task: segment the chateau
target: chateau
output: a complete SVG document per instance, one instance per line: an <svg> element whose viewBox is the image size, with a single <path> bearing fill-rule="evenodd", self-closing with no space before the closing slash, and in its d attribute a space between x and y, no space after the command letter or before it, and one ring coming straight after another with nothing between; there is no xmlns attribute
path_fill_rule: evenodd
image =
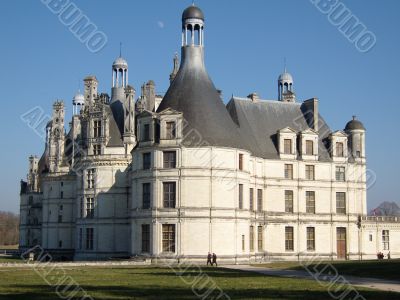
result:
<svg viewBox="0 0 400 300"><path fill-rule="evenodd" d="M72 101L73 117L65 131L65 103L57 100L53 105L52 120L47 124L45 150L41 157L30 156L27 181L21 181L20 206L20 250L39 245L58 259L90 260L140 256L156 261L186 259L203 261L209 251L216 253L222 262L238 262L300 259L316 255L326 259L372 259L379 252L400 258L400 219L393 217L367 217L365 127L355 117L345 125L343 130L331 130L319 112L320 102L315 98L302 101L296 98L292 76L286 71L278 77L276 100L261 100L255 92L244 98L232 97L225 106L204 65L204 14L198 7L192 5L183 11L181 61L176 56L168 90L162 97L156 94L154 81L150 81L141 87L141 95L136 97L135 90L128 82L128 62L120 56L113 62L111 96L98 91L98 81L94 75L84 78L84 94L77 93Z"/></svg>

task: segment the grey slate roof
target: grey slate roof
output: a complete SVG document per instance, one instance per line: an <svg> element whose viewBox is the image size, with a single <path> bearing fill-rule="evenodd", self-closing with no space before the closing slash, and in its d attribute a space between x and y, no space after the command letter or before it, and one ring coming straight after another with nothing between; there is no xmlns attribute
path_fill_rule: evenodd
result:
<svg viewBox="0 0 400 300"><path fill-rule="evenodd" d="M266 101L252 102L250 99L233 97L226 106L232 117L239 126L240 135L246 147L253 155L268 159L279 159L279 154L277 140L277 131L286 127L290 127L297 132L303 131L310 128L310 120L307 120L307 115L303 114L302 104L298 103L291 103L276 101ZM327 139L331 131L326 123L320 115L319 118L319 159L322 161L331 161L328 149Z"/></svg>
<svg viewBox="0 0 400 300"><path fill-rule="evenodd" d="M109 131L110 139L108 142L107 146L113 147L117 147L125 145L123 144L122 135L117 123L114 115L110 106L106 104L106 110L108 114L109 118ZM122 116L117 116L115 117L121 118L123 118L123 114ZM122 119L122 123L123 123L123 119Z"/></svg>
<svg viewBox="0 0 400 300"><path fill-rule="evenodd" d="M366 130L362 122L358 120L354 119L350 121L346 124L345 130Z"/></svg>
<svg viewBox="0 0 400 300"><path fill-rule="evenodd" d="M203 48L194 46L182 47L182 62L179 71L159 106L157 112L170 108L183 113L183 117L188 124L184 128L183 134L185 138L183 144L189 147L198 146L201 142L215 146L240 148L244 148L243 141L240 137L238 127L233 121L205 69L203 58Z"/></svg>

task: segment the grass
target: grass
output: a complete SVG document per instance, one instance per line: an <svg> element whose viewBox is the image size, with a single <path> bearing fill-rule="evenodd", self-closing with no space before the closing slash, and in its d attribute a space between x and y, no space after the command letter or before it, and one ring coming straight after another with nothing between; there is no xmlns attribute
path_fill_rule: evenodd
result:
<svg viewBox="0 0 400 300"><path fill-rule="evenodd" d="M24 263L24 262L21 258L12 256L4 256L0 255L0 263Z"/></svg>
<svg viewBox="0 0 400 300"><path fill-rule="evenodd" d="M0 249L3 250L18 250L19 245L18 244L16 245L0 245Z"/></svg>
<svg viewBox="0 0 400 300"><path fill-rule="evenodd" d="M394 259L392 260L382 260L352 261L329 261L321 262L321 264L332 264L337 270L340 275L349 275L362 277L383 279L400 281L400 275L398 271L400 268L400 259ZM275 263L266 264L258 265L254 265L254 266L271 268L278 269L305 270L298 262L277 262ZM315 264L311 264L310 267L316 266Z"/></svg>
<svg viewBox="0 0 400 300"><path fill-rule="evenodd" d="M172 299L176 300L187 299L202 299L194 295L192 287L199 287L201 284L186 284L182 279L192 282L199 278L199 274L205 274L232 299L306 299L315 300L330 299L326 289L314 281L301 279L270 277L252 272L244 272L219 268L203 268L204 273L201 273L200 269L192 268L181 274L177 274L172 270L167 268L147 267L77 267L73 268L57 268L45 278L54 283L61 279L63 286L68 283L62 280L63 276L63 270L92 297L97 300L112 299ZM33 270L29 268L19 269L12 269L0 268L0 299L14 299L47 300L60 298L56 295L56 285L50 286ZM358 290L365 299L395 299L398 294L387 292L363 289ZM78 293L74 299L80 299L83 295ZM202 293L205 289L196 291ZM207 277L202 277L204 282ZM230 299L224 297L218 299Z"/></svg>

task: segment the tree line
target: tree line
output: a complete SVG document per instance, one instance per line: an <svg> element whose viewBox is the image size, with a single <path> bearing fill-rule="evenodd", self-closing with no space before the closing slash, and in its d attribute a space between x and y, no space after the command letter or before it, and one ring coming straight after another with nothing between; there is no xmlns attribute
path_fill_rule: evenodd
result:
<svg viewBox="0 0 400 300"><path fill-rule="evenodd" d="M18 244L19 240L19 215L9 212L0 211L0 245L14 245Z"/></svg>

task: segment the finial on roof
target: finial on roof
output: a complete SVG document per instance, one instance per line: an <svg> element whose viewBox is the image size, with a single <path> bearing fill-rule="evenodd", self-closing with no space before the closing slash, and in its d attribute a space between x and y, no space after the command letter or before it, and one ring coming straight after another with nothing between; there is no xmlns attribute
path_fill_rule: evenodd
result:
<svg viewBox="0 0 400 300"><path fill-rule="evenodd" d="M353 120L356 120L357 116L355 115L352 116Z"/></svg>
<svg viewBox="0 0 400 300"><path fill-rule="evenodd" d="M195 0L192 1L192 6L195 6Z"/></svg>
<svg viewBox="0 0 400 300"><path fill-rule="evenodd" d="M122 57L122 42L120 42L120 53L119 57Z"/></svg>
<svg viewBox="0 0 400 300"><path fill-rule="evenodd" d="M284 73L288 72L287 71L286 64L286 57L284 57Z"/></svg>

